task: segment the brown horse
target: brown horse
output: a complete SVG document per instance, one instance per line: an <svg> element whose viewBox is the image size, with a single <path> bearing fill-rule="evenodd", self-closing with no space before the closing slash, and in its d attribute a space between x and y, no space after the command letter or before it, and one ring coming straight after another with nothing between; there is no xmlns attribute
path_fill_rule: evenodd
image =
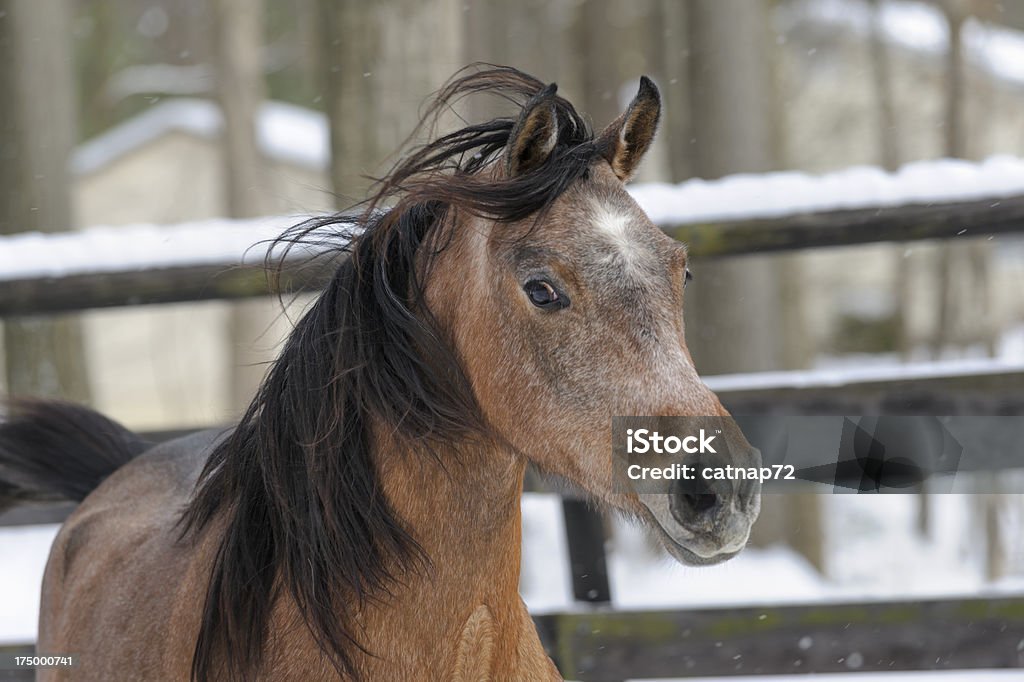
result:
<svg viewBox="0 0 1024 682"><path fill-rule="evenodd" d="M16 403L0 434L0 493L7 500L54 496L83 501L63 526L52 549L43 585L38 651L80 654L78 668L41 671L39 679L144 680L561 680L543 649L519 591L522 477L529 462L569 480L602 505L624 512L648 526L675 558L693 564L719 563L742 549L759 507L758 487L637 495L616 488L611 453L613 415L725 415L717 397L700 381L684 342L682 299L688 275L686 250L657 229L623 188L653 139L660 112L659 92L646 77L629 109L597 136L552 86L508 67L483 67L461 74L440 91L427 119L468 94L492 93L520 106L515 116L464 127L415 149L381 181L357 218L341 216L298 227L280 239L287 246L313 243L337 256L336 271L321 296L300 320L239 424L227 432L205 432L150 448L127 430L88 410L59 403ZM759 453L731 431L732 464L756 467Z"/></svg>

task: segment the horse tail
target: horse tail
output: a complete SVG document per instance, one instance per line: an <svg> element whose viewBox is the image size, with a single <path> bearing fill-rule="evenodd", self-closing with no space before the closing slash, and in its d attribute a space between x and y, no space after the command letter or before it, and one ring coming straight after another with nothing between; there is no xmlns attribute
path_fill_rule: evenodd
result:
<svg viewBox="0 0 1024 682"><path fill-rule="evenodd" d="M86 407L64 402L35 400L12 400L7 402L7 413L0 425L0 511L23 502L70 500L81 501L116 470L150 447L148 443L121 425Z"/></svg>

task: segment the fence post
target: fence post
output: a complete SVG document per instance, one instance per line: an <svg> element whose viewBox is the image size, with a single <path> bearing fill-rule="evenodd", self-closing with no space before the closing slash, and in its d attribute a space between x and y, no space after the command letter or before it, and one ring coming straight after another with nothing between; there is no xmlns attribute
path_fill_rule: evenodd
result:
<svg viewBox="0 0 1024 682"><path fill-rule="evenodd" d="M611 603L611 597L604 546L605 534L602 516L582 500L563 497L562 501L574 598L578 601L602 604Z"/></svg>

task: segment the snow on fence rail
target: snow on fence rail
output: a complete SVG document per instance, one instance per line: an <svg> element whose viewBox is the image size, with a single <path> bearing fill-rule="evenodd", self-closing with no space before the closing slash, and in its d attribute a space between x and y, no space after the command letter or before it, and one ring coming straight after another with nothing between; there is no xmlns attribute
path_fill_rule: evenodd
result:
<svg viewBox="0 0 1024 682"><path fill-rule="evenodd" d="M893 175L867 166L816 176L793 172L733 176L714 181L693 180L679 185L647 184L633 186L630 190L660 228L688 244L694 257L710 257L879 242L981 236L1024 231L1024 159L997 156L981 163L945 160L909 164ZM52 234L34 233L0 237L0 316L54 313L88 308L258 296L269 292L263 265L267 242L300 219L296 217L273 217L247 221L212 220L162 227L151 225L93 228L77 232ZM292 289L315 288L324 268L308 267L313 250L297 251L284 269L283 287Z"/></svg>

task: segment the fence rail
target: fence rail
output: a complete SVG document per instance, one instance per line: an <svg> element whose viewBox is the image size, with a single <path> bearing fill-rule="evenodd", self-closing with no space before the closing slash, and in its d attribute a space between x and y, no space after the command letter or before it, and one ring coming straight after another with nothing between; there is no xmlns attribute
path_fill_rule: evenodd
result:
<svg viewBox="0 0 1024 682"><path fill-rule="evenodd" d="M1024 597L1001 597L890 602L842 603L679 610L620 611L601 608L589 611L534 616L543 644L565 677L583 682L619 682L623 679L887 671L1024 668ZM31 680L31 674L0 671L0 680ZM28 653L34 649L31 644L0 646L0 651ZM88 666L88 652L80 652L80 665Z"/></svg>
<svg viewBox="0 0 1024 682"><path fill-rule="evenodd" d="M702 257L714 257L886 242L896 242L985 236L1024 231L1024 196L958 202L923 204L791 214L780 217L717 222L706 224L670 226L664 228L667 233L687 243L693 254Z"/></svg>
<svg viewBox="0 0 1024 682"><path fill-rule="evenodd" d="M864 603L818 603L810 605L629 612L604 611L536 616L539 632L564 676L584 682L615 682L627 679L745 675L1008 668L1024 667L1024 598L1003 596L990 598Z"/></svg>
<svg viewBox="0 0 1024 682"><path fill-rule="evenodd" d="M698 224L666 224L661 227L672 236L687 243L693 257L719 257L882 242L974 237L1024 232L1024 195L1007 198L801 213L777 217L715 221ZM48 314L96 308L210 300L227 300L267 295L270 290L264 268L249 265L240 267L235 259L219 263L187 264L149 269L106 270L0 281L0 317ZM297 258L288 264L280 284L284 291L315 290L330 273L331 264L315 264ZM0 250L13 238L0 238ZM67 241L67 233L49 237ZM282 219L282 229L288 226L287 219ZM265 218L260 223L265 230Z"/></svg>
<svg viewBox="0 0 1024 682"><path fill-rule="evenodd" d="M757 373L706 378L707 385L718 394L727 408L735 414L820 415L890 415L991 416L1024 414L1024 365L1013 365L995 361L984 360L961 363L929 363L876 368L866 371L833 370Z"/></svg>

